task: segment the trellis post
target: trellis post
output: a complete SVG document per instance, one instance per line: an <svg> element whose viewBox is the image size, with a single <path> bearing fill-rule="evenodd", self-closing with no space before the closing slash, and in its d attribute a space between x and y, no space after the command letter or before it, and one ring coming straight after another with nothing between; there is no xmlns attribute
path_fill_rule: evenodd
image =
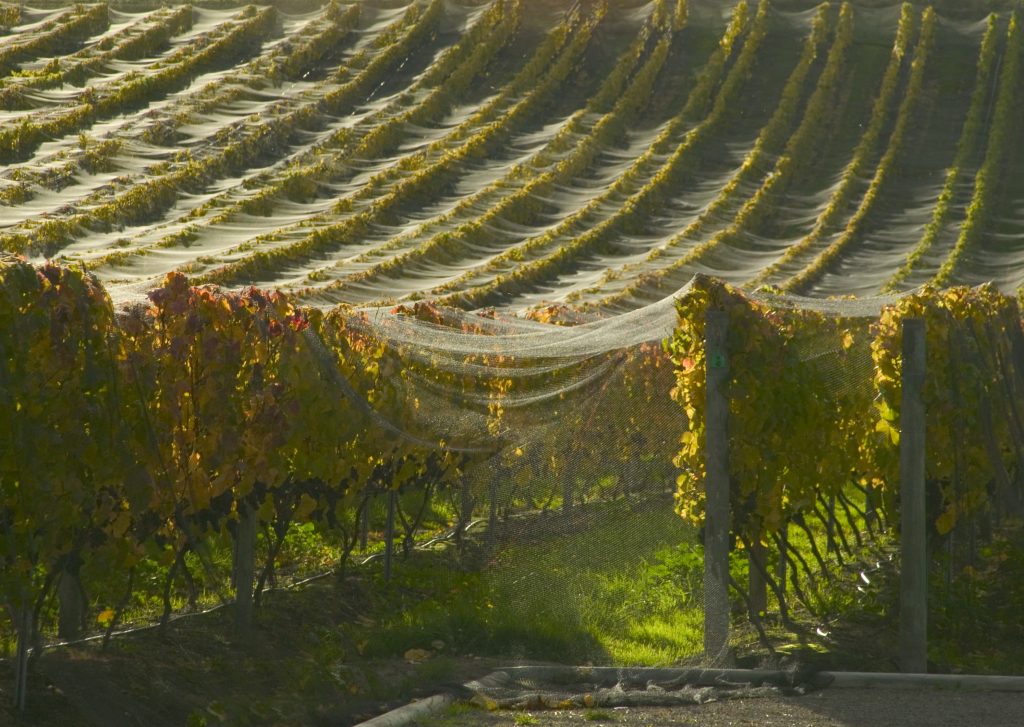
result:
<svg viewBox="0 0 1024 727"><path fill-rule="evenodd" d="M926 367L925 326L923 319L906 319L903 323L902 343L901 400L899 454L900 458L901 568L900 599L900 666L903 672L922 673L927 672L927 584L928 568L926 548L925 475L925 410L922 396Z"/></svg>
<svg viewBox="0 0 1024 727"><path fill-rule="evenodd" d="M729 599L729 546L730 514L728 444L729 401L728 397L729 365L727 345L728 314L724 311L708 311L706 316L705 337L706 372L706 439L705 444L706 466L705 490L706 494L704 547L704 656L708 665L720 664L727 660L729 633L730 606Z"/></svg>

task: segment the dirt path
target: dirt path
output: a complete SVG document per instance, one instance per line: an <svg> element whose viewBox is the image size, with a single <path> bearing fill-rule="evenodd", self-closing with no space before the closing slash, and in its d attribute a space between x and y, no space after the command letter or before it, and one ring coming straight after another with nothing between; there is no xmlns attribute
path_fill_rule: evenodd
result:
<svg viewBox="0 0 1024 727"><path fill-rule="evenodd" d="M564 727L571 725L627 725L631 727L914 727L1019 727L1024 724L1024 694L1014 693L885 689L833 689L816 692L800 697L737 699L681 708L627 708L531 712L534 722L517 712L462 711L457 707L449 713L421 723L421 727L492 727L531 724Z"/></svg>

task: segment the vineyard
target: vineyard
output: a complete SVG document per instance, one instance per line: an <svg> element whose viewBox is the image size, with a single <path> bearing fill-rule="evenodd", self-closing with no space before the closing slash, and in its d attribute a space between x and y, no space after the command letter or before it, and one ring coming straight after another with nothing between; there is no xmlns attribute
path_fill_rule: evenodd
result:
<svg viewBox="0 0 1024 727"><path fill-rule="evenodd" d="M0 63L0 248L35 259L54 258L88 268L121 300L153 287L171 270L200 283L281 288L305 305L384 304L428 297L463 308L572 302L595 310L628 311L674 292L699 271L751 289L765 284L808 296L865 295L936 285L994 283L1009 292L1024 282L1024 260L1018 238L1024 192L1012 171L1018 165L1021 37L1015 16L947 18L923 6L700 2L544 4L506 0L489 4L415 3L405 7L334 2L298 15L256 5L225 10L186 6L131 13L88 4L47 12L8 7Z"/></svg>
<svg viewBox="0 0 1024 727"><path fill-rule="evenodd" d="M775 658L779 634L823 629L852 604L891 607L876 581L892 570L908 500L901 490L912 386L927 410L923 501L935 636L927 662L945 669L1024 668L1024 661L968 646L984 631L993 642L1018 637L1001 612L984 615L985 582L1014 565L1024 503L1024 183L1020 182L1023 40L1018 9L778 0L547 3L536 0L361 2L283 5L72 5L48 9L0 3L0 602L0 645L12 666L15 706L26 709L32 667L48 642L101 637L104 650L123 626L157 622L162 638L180 615L228 607L232 638L251 641L271 593L331 574L348 594L366 586L382 612L348 612L341 647L352 659L395 654L420 662L445 649L521 658L636 664L720 663L706 641L713 602ZM321 674L343 698L372 690L335 662ZM905 330L924 322L919 379L908 378ZM724 476L727 527L717 531L710 482ZM721 594L706 580L713 541L722 545ZM264 723L256 714L195 707L224 721Z"/></svg>

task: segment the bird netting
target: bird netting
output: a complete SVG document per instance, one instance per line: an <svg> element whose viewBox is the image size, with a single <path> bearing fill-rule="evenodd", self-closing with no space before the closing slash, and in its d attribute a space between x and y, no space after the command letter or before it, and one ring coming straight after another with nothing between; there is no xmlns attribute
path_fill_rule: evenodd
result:
<svg viewBox="0 0 1024 727"><path fill-rule="evenodd" d="M505 311L461 311L424 304L349 312L345 328L386 352L380 362L400 390L398 407L373 409L375 424L414 449L429 442L458 457L455 480L447 487L457 539L468 529L481 540L490 603L499 603L501 638L511 657L527 656L540 628L555 645L545 654L613 661L625 641L642 644L634 656L658 664L700 659L704 600L702 538L694 508L703 486L699 465L679 453L698 428L677 377L699 370L668 346L684 315L693 320L704 313L684 310L685 301L706 301L709 281L698 279L673 295L627 314L604 318L569 308L544 308L524 317ZM852 513L838 525L836 493L843 493L850 478L840 458L831 469L816 467L808 474L807 454L834 445L850 432L847 421L828 414L862 406L861 418L869 416L873 394L870 325L895 297L853 301L827 301L759 293L749 298L750 305L779 317L804 318L803 324L757 348L789 371L788 386L813 387L814 408L794 418L782 395L764 416L777 422L764 432L775 439L757 443L753 430L734 444L738 457L749 459L751 448L775 446L760 452L758 461L776 464L754 478L741 470L737 508L760 486L771 496L779 493L775 482L788 478L790 491L820 489L830 513L820 533L797 508L790 514L837 556L821 556L823 568L843 563L837 535L865 527ZM782 383L753 358L748 369L735 375L744 382ZM733 404L738 422L763 401L750 397ZM451 570L436 577L455 579L466 563L455 556ZM386 527L389 505L376 505L376 527ZM789 573L801 598L804 573L795 565ZM792 441L779 440L779 428L789 426ZM329 368L328 344L321 346L321 356ZM814 444L800 440L811 431L819 439Z"/></svg>
<svg viewBox="0 0 1024 727"><path fill-rule="evenodd" d="M700 276L671 297L624 315L601 317L573 308L550 307L523 316L500 310L460 311L424 303L387 309L299 309L285 295L192 286L174 274L142 304L116 309L94 278L63 267L10 261L2 267L5 418L3 588L20 636L73 621L75 591L56 585L124 572L128 594L106 616L111 629L128 603L161 599L131 578L138 568L159 569L164 620L175 610L196 610L208 592L247 620L265 587L275 583L280 555L296 542L321 544L340 567L354 561L385 575L381 587L421 596L389 616L395 642L560 662L657 665L719 662L746 637L739 633L709 652L706 621L763 626L837 617L851 589L870 599L881 544L900 536L903 332L905 319L924 319L928 554L938 623L948 622L953 596L979 588L979 574L995 572L1020 504L1024 343L1017 301L988 287L919 290L900 297L827 301L742 291ZM727 497L725 525L709 521L714 451L720 452ZM712 527L728 541L724 571L708 580ZM70 457L50 462L37 454L46 443L58 443ZM716 428L710 414L716 396L727 426ZM231 565L213 563L217 549L233 552ZM59 608L45 605L57 587ZM725 325L714 339L712 318Z"/></svg>

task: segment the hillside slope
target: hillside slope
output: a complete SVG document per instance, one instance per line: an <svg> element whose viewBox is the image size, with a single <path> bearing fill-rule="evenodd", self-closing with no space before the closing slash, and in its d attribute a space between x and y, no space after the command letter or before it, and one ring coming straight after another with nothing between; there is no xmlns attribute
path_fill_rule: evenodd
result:
<svg viewBox="0 0 1024 727"><path fill-rule="evenodd" d="M519 309L550 301L569 301L606 310L629 310L674 292L698 271L748 287L768 285L813 296L878 294L926 284L993 282L1011 291L1024 284L1024 181L1014 171L1021 164L1021 31L1012 12L947 14L926 6L759 1L545 2L538 0L418 0L406 6L380 0L350 4L335 1L311 10L182 6L130 12L99 4L33 11L4 5L0 74L0 248L35 258L58 257L93 269L120 299L144 291L174 269L203 282L284 288L310 304L373 304L432 296L461 307L506 306Z"/></svg>

